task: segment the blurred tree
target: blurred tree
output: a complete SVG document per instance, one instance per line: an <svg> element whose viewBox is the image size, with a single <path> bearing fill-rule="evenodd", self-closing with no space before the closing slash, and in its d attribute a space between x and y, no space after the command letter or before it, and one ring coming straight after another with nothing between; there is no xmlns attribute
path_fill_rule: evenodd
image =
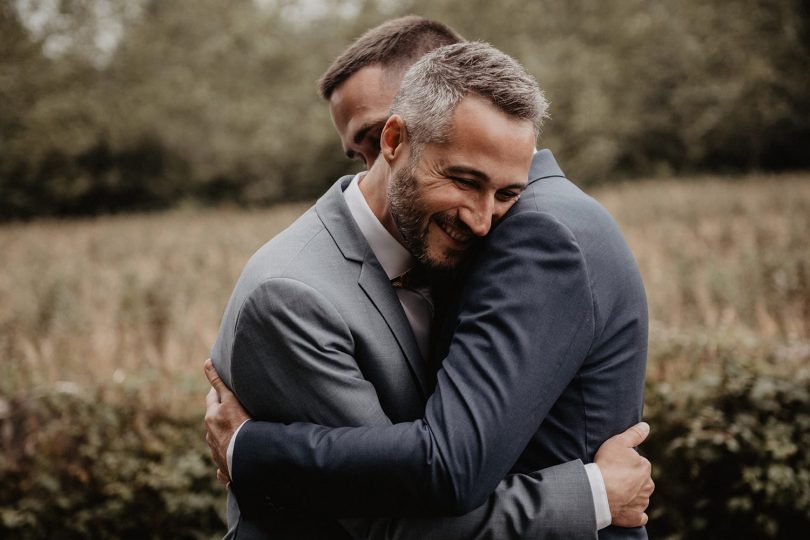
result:
<svg viewBox="0 0 810 540"><path fill-rule="evenodd" d="M316 196L339 175L354 169L343 160L325 105L315 96L315 80L343 48L366 29L390 17L413 12L450 23L469 39L486 39L522 61L537 78L552 102L551 117L540 143L553 149L571 177L585 183L628 177L718 171L773 170L810 167L810 9L805 1L729 0L725 2L625 0L505 0L495 3L478 0L236 0L227 3L214 0L19 0L0 7L3 53L0 63L0 213L4 218L166 207L184 200L229 201L249 205Z"/></svg>
<svg viewBox="0 0 810 540"><path fill-rule="evenodd" d="M112 146L123 146L134 134L159 140L168 153L189 164L182 181L188 194L208 200L230 199L245 204L268 203L283 199L309 197L319 194L344 167L326 110L317 100L315 82L335 41L335 35L327 31L312 32L310 26L292 23L286 15L290 2L260 6L248 0L225 3L212 0L147 3L143 18L130 29L118 50L107 73L108 92L117 99L108 103L109 132Z"/></svg>
<svg viewBox="0 0 810 540"><path fill-rule="evenodd" d="M520 59L537 78L552 102L551 116L542 143L553 148L571 177L587 183L622 176L654 175L709 170L735 172L757 169L790 169L810 166L809 139L810 62L808 4L800 0L787 0L776 5L766 0L730 0L721 4L689 0L654 2L647 0L545 0L541 2L506 1L495 4L478 0L464 10L457 1L439 2L412 0L413 11L452 23L469 38L488 40Z"/></svg>
<svg viewBox="0 0 810 540"><path fill-rule="evenodd" d="M42 49L45 55L52 58L72 58L92 63L100 67L105 66L128 25L139 17L144 0L15 0L16 11L33 37L42 43Z"/></svg>

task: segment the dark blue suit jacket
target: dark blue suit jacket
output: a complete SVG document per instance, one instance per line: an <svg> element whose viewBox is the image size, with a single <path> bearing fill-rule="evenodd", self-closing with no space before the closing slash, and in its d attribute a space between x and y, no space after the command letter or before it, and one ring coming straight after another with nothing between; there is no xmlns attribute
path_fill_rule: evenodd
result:
<svg viewBox="0 0 810 540"><path fill-rule="evenodd" d="M464 279L458 300L450 307L443 331L446 356L437 377L437 385L421 420L384 427L331 428L301 423L287 426L248 422L239 433L232 477L238 500L260 497L286 507L305 504L310 511L396 514L399 507L431 514L436 500L451 501L442 506L462 515L481 504L510 471L527 472L578 458L589 463L602 442L641 419L647 344L647 304L637 265L614 221L603 207L564 178L550 151L542 150L533 159L530 185L515 205L483 243ZM646 538L645 530L610 528L599 533L603 538Z"/></svg>

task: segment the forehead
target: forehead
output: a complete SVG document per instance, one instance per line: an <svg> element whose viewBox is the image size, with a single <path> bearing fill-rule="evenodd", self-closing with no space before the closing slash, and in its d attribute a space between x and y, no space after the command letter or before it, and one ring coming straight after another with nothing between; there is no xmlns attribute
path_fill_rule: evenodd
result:
<svg viewBox="0 0 810 540"><path fill-rule="evenodd" d="M362 68L353 74L335 89L329 99L331 114L336 127L342 136L349 134L371 121L386 121L390 107L397 90L399 81L396 75L388 72L379 65L372 65Z"/></svg>
<svg viewBox="0 0 810 540"><path fill-rule="evenodd" d="M535 148L536 135L533 123L506 114L485 99L475 96L464 97L453 112L448 141L443 143L432 143L425 146L424 157L445 168L460 168L476 171L493 183L507 185L526 182L530 165Z"/></svg>

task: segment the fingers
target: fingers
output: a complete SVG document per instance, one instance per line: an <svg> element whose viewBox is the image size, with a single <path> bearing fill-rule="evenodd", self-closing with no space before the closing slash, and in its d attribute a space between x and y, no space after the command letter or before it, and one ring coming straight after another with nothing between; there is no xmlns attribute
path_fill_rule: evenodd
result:
<svg viewBox="0 0 810 540"><path fill-rule="evenodd" d="M633 426L632 426L622 433L613 438L627 448L633 448L641 444L646 439L650 432L650 426L645 422L641 422Z"/></svg>
<svg viewBox="0 0 810 540"><path fill-rule="evenodd" d="M206 441L208 445L212 460L217 467L222 469L226 468L227 464L227 460L225 456L219 453L219 449L214 438L210 433L206 433ZM218 479L220 476L220 472L218 469ZM228 477L227 480L231 480ZM224 475L227 477L227 474Z"/></svg>
<svg viewBox="0 0 810 540"><path fill-rule="evenodd" d="M633 503L625 507L618 515L614 516L612 523L615 525L626 528L632 528L646 525L649 520L649 515L645 512L649 505L649 498L643 497L638 497L634 499Z"/></svg>
<svg viewBox="0 0 810 540"><path fill-rule="evenodd" d="M647 513L639 510L627 510L612 520L612 524L619 527L630 528L640 527L646 525L649 520Z"/></svg>
<svg viewBox="0 0 810 540"><path fill-rule="evenodd" d="M642 468L644 472L647 476L650 476L652 471L652 465L650 461L648 459L644 457L639 455L639 459L642 465Z"/></svg>
<svg viewBox="0 0 810 540"><path fill-rule="evenodd" d="M210 358L205 361L204 366L204 371L209 382L216 391L221 395L228 390L224 383L219 376L215 368L211 359Z"/></svg>
<svg viewBox="0 0 810 540"><path fill-rule="evenodd" d="M206 441L211 444L209 440L211 428L218 409L220 404L219 396L217 392L214 388L211 388L207 394L205 399L206 403L206 409L204 417L204 424L206 428Z"/></svg>
<svg viewBox="0 0 810 540"><path fill-rule="evenodd" d="M224 473L221 469L217 469L216 474L217 478L221 483L227 487L230 483L230 479L227 474Z"/></svg>
<svg viewBox="0 0 810 540"><path fill-rule="evenodd" d="M219 404L220 402L220 398L218 392L212 387L207 394L205 399L206 403L206 409L210 409L210 408Z"/></svg>

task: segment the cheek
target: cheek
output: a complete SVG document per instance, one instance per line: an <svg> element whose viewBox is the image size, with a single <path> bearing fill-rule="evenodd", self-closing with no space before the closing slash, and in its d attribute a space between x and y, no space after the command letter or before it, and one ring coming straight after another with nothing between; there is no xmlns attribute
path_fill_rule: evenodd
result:
<svg viewBox="0 0 810 540"><path fill-rule="evenodd" d="M421 198L422 200L422 205L427 213L432 216L438 215L449 216L453 216L457 214L460 207L464 206L467 196L464 192L453 185L446 184L432 189L423 190Z"/></svg>

